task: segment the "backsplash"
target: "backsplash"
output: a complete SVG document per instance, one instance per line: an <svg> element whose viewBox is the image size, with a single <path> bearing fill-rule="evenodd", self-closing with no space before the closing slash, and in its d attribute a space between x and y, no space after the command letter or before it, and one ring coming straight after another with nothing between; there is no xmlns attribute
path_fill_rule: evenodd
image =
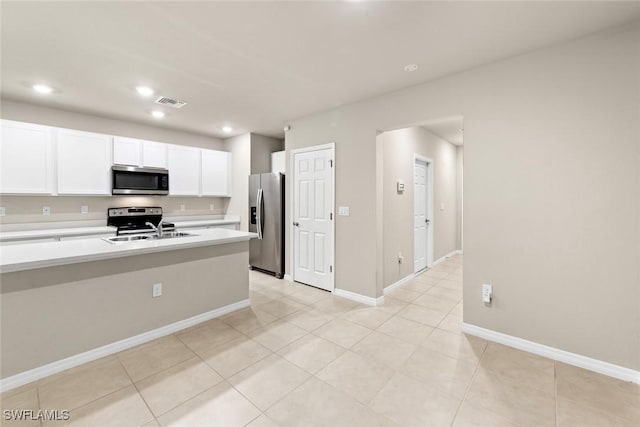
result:
<svg viewBox="0 0 640 427"><path fill-rule="evenodd" d="M5 215L0 218L1 224L44 222L67 221L104 220L106 225L106 213L108 208L115 207L142 206L162 206L165 216L176 216L240 214L232 212L228 212L229 198L211 197L182 197L148 196L76 197L58 196L54 197L40 196L2 196L0 200L0 205L5 209ZM43 215L43 207L50 207L50 215ZM88 214L81 213L81 206L88 206Z"/></svg>

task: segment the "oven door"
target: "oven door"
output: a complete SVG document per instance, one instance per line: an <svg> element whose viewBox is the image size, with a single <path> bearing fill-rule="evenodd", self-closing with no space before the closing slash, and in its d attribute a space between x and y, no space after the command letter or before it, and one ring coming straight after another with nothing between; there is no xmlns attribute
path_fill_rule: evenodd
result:
<svg viewBox="0 0 640 427"><path fill-rule="evenodd" d="M143 195L167 195L169 192L169 177L167 169L151 168L141 168L122 166L112 166L112 194Z"/></svg>

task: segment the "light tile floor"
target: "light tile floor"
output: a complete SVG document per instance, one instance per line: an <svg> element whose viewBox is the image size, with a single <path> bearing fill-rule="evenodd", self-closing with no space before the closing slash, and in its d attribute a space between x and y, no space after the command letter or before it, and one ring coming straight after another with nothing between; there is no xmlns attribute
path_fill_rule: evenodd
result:
<svg viewBox="0 0 640 427"><path fill-rule="evenodd" d="M44 426L66 425L83 426L368 426L640 426L640 387L462 334L462 257L455 256L385 296L382 307L368 307L307 286L276 279L251 271L251 307L126 351L75 368L5 393L2 397L1 409L70 409L71 422L45 422ZM37 422L10 423L3 419L2 425L41 425Z"/></svg>

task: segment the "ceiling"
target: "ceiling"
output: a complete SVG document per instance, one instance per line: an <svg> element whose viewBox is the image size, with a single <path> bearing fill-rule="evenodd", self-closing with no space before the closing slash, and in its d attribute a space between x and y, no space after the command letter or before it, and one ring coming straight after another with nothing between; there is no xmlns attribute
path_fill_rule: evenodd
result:
<svg viewBox="0 0 640 427"><path fill-rule="evenodd" d="M640 2L365 2L54 2L2 2L1 26L1 97L220 137L224 137L249 131L281 137L283 125L290 120L385 93L632 21L640 18ZM133 88L142 84L153 87L158 94L187 101L189 105L179 110L163 107L167 117L158 121L149 114L156 104L138 95ZM47 96L35 93L30 86L43 82L56 90ZM403 71L406 64L416 64L420 67L412 73ZM227 135L220 128L230 124L235 130Z"/></svg>

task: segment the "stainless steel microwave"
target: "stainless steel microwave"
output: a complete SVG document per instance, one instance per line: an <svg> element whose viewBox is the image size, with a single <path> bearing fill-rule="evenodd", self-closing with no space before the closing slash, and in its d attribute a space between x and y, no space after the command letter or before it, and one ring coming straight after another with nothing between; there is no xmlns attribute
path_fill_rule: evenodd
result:
<svg viewBox="0 0 640 427"><path fill-rule="evenodd" d="M165 195L169 194L169 174L167 169L146 167L112 166L112 194L117 195Z"/></svg>

